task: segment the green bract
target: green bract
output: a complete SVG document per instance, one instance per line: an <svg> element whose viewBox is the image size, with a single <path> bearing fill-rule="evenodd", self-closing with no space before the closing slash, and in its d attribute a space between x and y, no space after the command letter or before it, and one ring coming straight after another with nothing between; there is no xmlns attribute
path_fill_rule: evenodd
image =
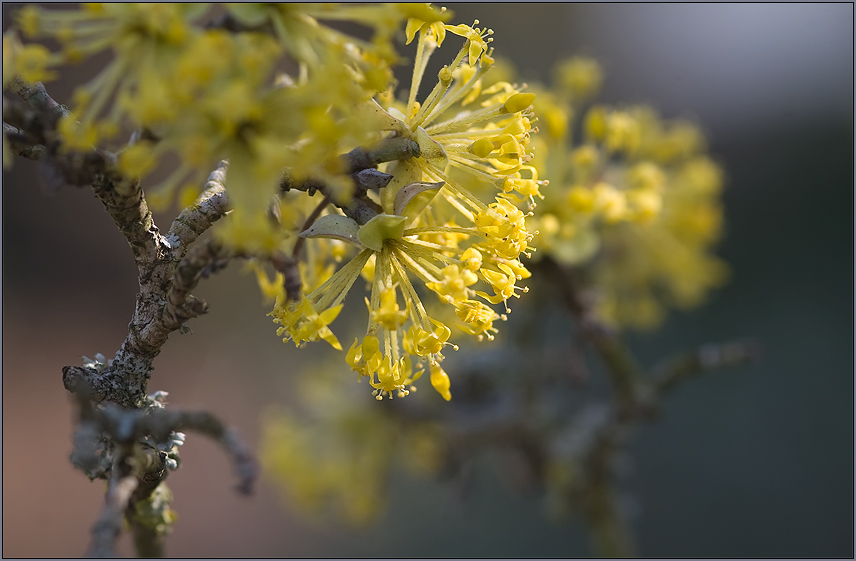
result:
<svg viewBox="0 0 856 561"><path fill-rule="evenodd" d="M381 251L385 239L401 239L404 232L406 217L397 215L379 214L366 223L363 227L359 229L358 238L362 245L375 251Z"/></svg>

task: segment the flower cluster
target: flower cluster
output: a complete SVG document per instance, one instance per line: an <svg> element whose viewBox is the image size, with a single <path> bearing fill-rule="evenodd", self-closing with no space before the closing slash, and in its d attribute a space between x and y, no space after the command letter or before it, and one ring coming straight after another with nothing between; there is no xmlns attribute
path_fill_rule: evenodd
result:
<svg viewBox="0 0 856 561"><path fill-rule="evenodd" d="M342 389L336 365L325 365L316 370L313 376L302 379L296 388L302 404L300 416L282 409L269 410L262 415L261 460L265 470L288 497L290 503L305 512L316 514L332 505L350 525L363 525L372 521L383 511L393 472L400 466L413 475L425 477L435 475L445 463L446 440L437 422L402 423L385 408L367 407L357 387Z"/></svg>
<svg viewBox="0 0 856 561"><path fill-rule="evenodd" d="M182 163L159 185L147 190L148 201L158 208L170 205L178 191L182 203L193 201L211 168L222 159L230 160L229 190L233 216L220 227L221 237L236 248L253 252L271 252L284 237L265 217L284 168L295 178L311 177L326 182L343 198L353 184L341 172L338 155L375 138L377 133L353 117L355 106L387 88L392 77L389 65L397 60L391 39L405 17L414 13L432 22L446 15L427 6L362 6L307 4L226 4L228 24L216 25L209 4L106 4L87 4L71 11L25 7L18 14L18 26L26 37L56 39L62 52L52 56L40 45L10 50L16 71L25 79L47 79L51 64L77 61L111 50L114 59L74 95L73 115L60 123L59 130L65 148L85 150L116 138L123 126L130 125L142 133L119 154L119 169L129 176L143 177L169 153L177 155ZM320 22L348 20L371 27L372 40L359 40ZM292 74L276 74L277 65L288 65Z"/></svg>
<svg viewBox="0 0 856 561"><path fill-rule="evenodd" d="M451 345L452 327L475 337L493 339L495 321L505 318L487 305L503 303L527 290L516 283L530 275L519 257L528 253L533 235L527 228L528 207L540 184L529 163L533 94L521 92L518 86L504 82L483 90L482 77L494 63L489 45L491 31L473 26L444 24L411 18L407 26L408 40L419 39L408 101L403 104L391 100L371 101L362 106L361 119L392 135L416 142L419 156L390 163L385 170L393 177L377 196L382 211L362 225L347 217L335 214L323 216L301 235L310 238L333 238L349 242L361 249L353 259L298 301L290 301L283 290L271 315L294 344L323 339L339 350L343 348L328 326L341 310L343 300L362 272L371 284L368 327L364 338L356 338L345 358L353 369L370 380L377 398L407 395L428 366L432 386L447 400L451 398L449 377L441 366L444 348ZM423 102L415 100L429 56L443 43L447 32L464 37L466 41L450 64L439 70L437 83ZM427 289L456 311L457 321L450 326L429 314L418 293ZM484 202L456 180L458 174L493 191L492 202ZM518 207L526 200L526 212Z"/></svg>
<svg viewBox="0 0 856 561"><path fill-rule="evenodd" d="M598 293L597 310L602 321L615 325L650 327L662 320L666 306L690 307L698 304L707 292L725 279L725 265L709 252L721 232L721 209L719 198L722 186L722 171L705 153L704 137L695 125L684 120L664 121L652 109L641 106L611 107L600 105L585 107L599 87L603 75L594 61L579 57L561 64L557 69L554 90L538 94L537 108L542 132L533 139L537 146L535 164L550 179L545 204L539 206L532 222L539 233L535 241L541 255L548 255L560 263L583 268Z"/></svg>
<svg viewBox="0 0 856 561"><path fill-rule="evenodd" d="M493 66L491 30L474 25L447 25L451 13L424 5L226 4L226 16L216 21L208 5L149 4L88 4L72 11L26 7L18 13L18 27L27 37L57 39L62 51L53 55L42 47L22 47L8 36L15 69L26 78L47 78L52 63L79 61L110 49L115 58L75 93L73 113L57 126L65 150L85 150L115 139L123 125L135 128L131 143L118 153L118 170L131 177L145 177L168 154L178 155L181 164L160 184L147 190L148 201L156 207L171 204L177 192L182 204L193 201L210 166L227 158L230 218L217 224L216 232L230 247L263 260L278 254L297 254L306 245L299 267L303 290L297 300L281 275L270 281L258 261L251 265L265 294L277 297L272 316L294 343L322 340L343 349L329 326L342 309L344 299L361 273L371 283L368 329L348 350L345 361L373 384L377 397L407 394L427 367L432 384L447 401L451 397L450 380L440 364L455 329L478 338L493 339L496 321L506 318L492 309L527 290L517 283L531 275L519 259L530 252L533 235L525 224L544 184L531 162L532 94L505 80L486 84L484 77ZM342 154L397 139L410 144L412 151L384 163L379 173L391 179L362 199L368 211L357 220L325 207L329 201L344 209L360 187ZM401 31L408 43L417 42L410 89L406 100L395 100L390 65L399 60L391 41ZM464 44L437 76L436 85L422 101L417 100L429 59L450 35L463 38ZM282 183L324 185L324 203L314 212L305 193L277 193ZM452 321L430 315L420 296L432 291L455 315ZM353 22L371 29L371 40L357 39L324 23ZM331 265L345 257L344 242L358 247L356 255L336 271ZM292 66L291 74L276 73L279 62Z"/></svg>

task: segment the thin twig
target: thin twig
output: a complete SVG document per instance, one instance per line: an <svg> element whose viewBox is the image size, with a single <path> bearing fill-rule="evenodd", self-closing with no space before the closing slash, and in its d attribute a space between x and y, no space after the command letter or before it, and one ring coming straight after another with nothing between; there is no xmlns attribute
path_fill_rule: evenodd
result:
<svg viewBox="0 0 856 561"><path fill-rule="evenodd" d="M172 247L182 246L186 248L226 213L229 206L228 194L225 189L226 174L228 167L228 161L221 161L218 166L210 175L203 191L193 204L184 209L173 222L167 234L166 238Z"/></svg>
<svg viewBox="0 0 856 561"><path fill-rule="evenodd" d="M621 408L629 413L637 403L641 386L645 385L645 377L643 371L616 331L600 323L582 295L582 289L574 272L548 257L541 260L539 266L554 279L554 283L561 292L567 307L576 321L581 333L592 346L607 367L607 373L616 392Z"/></svg>
<svg viewBox="0 0 856 561"><path fill-rule="evenodd" d="M670 390L679 383L712 370L741 365L758 359L761 355L761 348L754 340L737 341L721 344L707 344L697 350L668 358L656 365L652 370L653 386L658 394L662 394Z"/></svg>
<svg viewBox="0 0 856 561"><path fill-rule="evenodd" d="M141 430L150 434L159 440L167 437L170 432L190 430L202 433L220 444L229 455L233 463L239 482L236 489L244 494L250 494L258 474L258 465L253 455L234 430L228 428L213 414L203 411L175 411L163 409L158 409L150 412L141 422Z"/></svg>
<svg viewBox="0 0 856 561"><path fill-rule="evenodd" d="M68 116L70 112L67 107L55 101L47 92L43 84L39 82L31 84L24 82L21 78L16 76L9 85L9 89L20 95L30 106L39 111L44 111L53 115L57 118Z"/></svg>
<svg viewBox="0 0 856 561"><path fill-rule="evenodd" d="M46 152L45 146L36 142L27 142L27 135L4 121L3 124L3 132L8 140L11 151L15 154L31 160L40 160L45 156Z"/></svg>
<svg viewBox="0 0 856 561"><path fill-rule="evenodd" d="M104 505L98 518L92 528L92 540L89 548L85 556L96 558L111 558L116 557L114 546L115 542L124 524L124 514L132 495L138 484L137 478L132 475L119 476L118 469L116 474L110 479Z"/></svg>

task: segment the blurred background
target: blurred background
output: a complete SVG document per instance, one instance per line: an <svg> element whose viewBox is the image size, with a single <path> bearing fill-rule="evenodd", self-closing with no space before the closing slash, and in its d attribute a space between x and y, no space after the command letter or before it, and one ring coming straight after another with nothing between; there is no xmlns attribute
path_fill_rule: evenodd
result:
<svg viewBox="0 0 856 561"><path fill-rule="evenodd" d="M724 198L727 232L718 252L732 267L732 281L692 313L672 313L662 330L627 337L646 366L671 353L708 343L752 336L764 347L761 362L688 381L668 398L661 419L640 428L631 442L621 490L632 500L632 523L642 555L656 557L853 557L853 530L853 6L848 4L667 5L595 4L492 4L447 5L457 14L452 23L479 21L495 30L495 52L514 61L524 80L548 80L553 63L571 54L597 57L606 71L602 103L649 103L665 117L690 117L707 132L711 154L725 167L728 180ZM69 188L46 193L34 163L18 159L3 177L3 555L9 557L61 557L82 555L103 499L104 482L90 482L69 464L74 409L60 379L62 367L99 352L111 357L124 339L136 292L136 272L128 246L91 192ZM212 442L189 434L181 469L169 476L179 518L166 553L183 557L420 556L538 557L588 555L588 539L579 521L550 522L538 496L508 494L491 470L480 466L470 499L461 504L447 485L400 475L390 479L388 509L373 526L352 529L333 518L304 519L264 475L253 498L238 497L228 462ZM260 411L294 403L293 371L330 360L321 344L298 351L279 342L253 279L234 264L195 291L209 302L211 314L191 322L192 335L173 334L156 362L149 390L168 390L170 406L208 409L235 426L254 448L260 435ZM68 101L74 80L67 77L48 88L58 101ZM173 216L155 217L163 231ZM343 363L342 385L354 380ZM125 536L120 552L131 555L130 541ZM9 24L9 5L3 5L4 30Z"/></svg>

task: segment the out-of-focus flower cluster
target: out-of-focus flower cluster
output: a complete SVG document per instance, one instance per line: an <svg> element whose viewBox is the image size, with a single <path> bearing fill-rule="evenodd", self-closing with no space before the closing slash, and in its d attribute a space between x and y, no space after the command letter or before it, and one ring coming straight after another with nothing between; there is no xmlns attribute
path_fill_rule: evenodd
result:
<svg viewBox="0 0 856 561"><path fill-rule="evenodd" d="M230 25L214 25L216 14L210 4L128 4L106 3L59 10L27 6L17 13L18 28L25 38L58 40L62 51L52 54L40 44L22 46L13 33L4 36L4 87L16 73L29 82L54 77L53 65L75 63L107 51L114 56L98 75L76 90L71 108L74 115L58 125L65 148L84 150L113 141L127 124L145 133L119 154L119 169L130 176L141 177L153 170L168 152L178 155L181 165L159 185L146 190L149 202L157 208L171 205L177 192L183 205L193 201L210 170L222 159L229 159L229 193L234 215L222 225L222 236L237 248L253 251L271 251L284 236L265 217L283 169L295 178L312 177L325 182L345 198L350 184L342 177L338 155L375 139L378 133L353 116L355 107L388 87L392 77L389 65L398 60L391 39L411 13L432 21L444 14L424 5L357 6L316 4L226 4L218 8L230 17ZM361 40L321 23L321 19L354 22L371 28L372 39Z"/></svg>
<svg viewBox="0 0 856 561"><path fill-rule="evenodd" d="M546 256L581 273L587 290L594 291L599 319L615 326L652 327L661 320L667 308L697 306L710 289L722 283L727 268L711 253L722 227L720 199L724 173L705 152L704 139L698 127L688 121L664 121L650 108L633 105L619 108L590 104L601 85L602 73L595 60L575 58L559 64L553 89L533 85L538 131L527 145L532 155L503 186L521 180L521 170L529 170L531 192L506 191L518 201L538 199L533 216L525 218L528 230L535 232L533 262ZM299 422L285 415L271 417L266 425L268 460L294 497L304 495L315 510L321 504L340 502L348 521L355 522L380 509L384 483L398 464L407 465L415 458L431 458L429 475L446 469L466 453L455 440L462 426L424 422L429 416L385 409L387 415L352 400L349 407L328 402L336 398L328 390L303 399L314 412L314 422ZM550 513L565 515L586 503L590 478L588 460L597 433L610 420L608 408L600 404L581 410L570 422L549 417L543 428L531 421L542 440L526 442L541 452L542 480ZM482 197L487 189L454 169L448 174ZM376 448L366 443L381 425L388 428L381 438L389 445ZM514 70L500 60L495 69L505 79L513 79ZM405 446L410 441L431 443L430 453ZM362 482L360 497L354 496L355 486L344 482L352 476ZM365 457L342 445L346 433ZM491 90L493 83L486 77L481 87ZM469 404L457 410L462 420ZM501 432L503 425L497 420L496 431Z"/></svg>
<svg viewBox="0 0 856 561"><path fill-rule="evenodd" d="M552 91L538 91L537 109L541 133L532 138L536 156L532 163L551 181L543 191L547 196L531 222L539 233L534 242L541 255L548 255L562 264L580 268L597 295L596 309L602 322L644 328L659 325L668 307L688 308L699 304L707 293L724 281L727 271L725 264L710 252L722 232L721 192L724 172L706 153L705 139L696 125L684 120L663 120L652 108L635 105L616 107L589 104L601 85L602 73L595 60L577 57L558 65Z"/></svg>
<svg viewBox="0 0 856 561"><path fill-rule="evenodd" d="M291 504L295 504L301 511L324 518L335 513L351 524L361 525L372 522L384 509L390 482L399 466L413 476L428 477L436 475L444 461L446 443L439 424L433 421L403 422L392 415L388 407L369 404L358 388L342 388L335 364L328 363L297 383L297 392L303 405L300 415L283 409L271 409L263 414L262 455L261 460L265 470L282 489Z"/></svg>

